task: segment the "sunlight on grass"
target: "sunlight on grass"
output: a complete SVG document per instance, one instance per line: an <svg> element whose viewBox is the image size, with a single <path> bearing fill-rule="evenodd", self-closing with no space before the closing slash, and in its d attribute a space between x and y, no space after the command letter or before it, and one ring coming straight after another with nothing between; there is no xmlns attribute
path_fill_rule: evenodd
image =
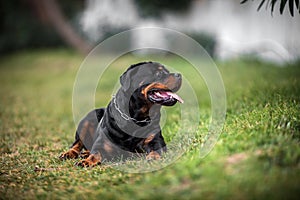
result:
<svg viewBox="0 0 300 200"><path fill-rule="evenodd" d="M204 140L210 120L210 97L203 80L192 79L188 82L199 86L196 92L200 107L200 121L197 132L193 133L193 137L181 137L187 144L183 145L179 142L169 146L171 150L185 153L175 163L158 171L142 174L132 174L119 171L115 168L116 163L107 163L92 169L82 169L74 166L75 160L60 161L57 156L69 147L74 137L75 126L72 115L72 90L77 71L83 58L71 52L60 50L54 51L26 52L1 58L0 71L1 93L0 112L0 150L1 154L0 167L0 189L1 199L114 199L281 199L296 199L299 195L300 171L300 67L296 64L280 68L268 63L263 63L253 60L236 60L217 63L223 78L227 94L227 110L226 123L217 144L211 153L203 159L199 159L199 149ZM113 63L105 73L105 78L101 79L96 92L96 106L105 106L108 102L119 76L128 65L142 60L164 60L165 64L177 70L188 64L185 60L173 56L162 58L145 58L126 55ZM178 108L166 109L167 117L163 131L164 137L169 144L176 138L179 127L178 121L179 117ZM142 159L137 162L119 163L119 167L130 167L132 164L150 168L162 164L158 162L148 162ZM167 154L163 156L164 161L172 160L171 156ZM185 71L191 75L194 71Z"/></svg>

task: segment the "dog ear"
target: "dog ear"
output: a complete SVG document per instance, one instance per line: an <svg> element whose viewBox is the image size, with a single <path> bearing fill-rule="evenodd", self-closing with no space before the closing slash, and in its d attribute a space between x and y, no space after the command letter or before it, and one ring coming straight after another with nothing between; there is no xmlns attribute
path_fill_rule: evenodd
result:
<svg viewBox="0 0 300 200"><path fill-rule="evenodd" d="M131 72L132 70L129 71L128 69L126 72L124 72L120 78L120 82L122 87L124 91L126 91L130 88L131 78L130 79Z"/></svg>
<svg viewBox="0 0 300 200"><path fill-rule="evenodd" d="M136 73L137 73L138 69L136 68L131 67L127 69L128 70L124 72L120 78L120 82L123 90L126 91L130 90L129 89L132 85L132 81L134 81L133 78Z"/></svg>
<svg viewBox="0 0 300 200"><path fill-rule="evenodd" d="M149 63L153 63L151 62L141 62L130 66L121 76L120 78L120 82L124 91L127 91L131 86L132 77L136 74L138 70L137 67L138 67L145 64Z"/></svg>

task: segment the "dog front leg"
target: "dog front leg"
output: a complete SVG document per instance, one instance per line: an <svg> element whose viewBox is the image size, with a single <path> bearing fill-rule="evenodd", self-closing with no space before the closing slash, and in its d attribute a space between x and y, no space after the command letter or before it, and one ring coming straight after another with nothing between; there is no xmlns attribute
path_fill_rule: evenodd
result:
<svg viewBox="0 0 300 200"><path fill-rule="evenodd" d="M75 164L76 166L85 167L93 167L97 165L100 165L101 163L102 157L100 153L96 153L94 154L90 154L87 158L80 161Z"/></svg>
<svg viewBox="0 0 300 200"><path fill-rule="evenodd" d="M157 160L161 159L161 153L166 151L166 145L162 136L160 131L160 133L156 134L152 134L145 139L143 143L143 146L147 154L146 156L146 160Z"/></svg>
<svg viewBox="0 0 300 200"><path fill-rule="evenodd" d="M98 132L100 133L94 143L90 152L89 153L88 157L76 163L75 165L82 167L93 167L97 165L101 164L103 158L101 153L102 141L103 137L101 133L101 131Z"/></svg>
<svg viewBox="0 0 300 200"><path fill-rule="evenodd" d="M59 158L61 160L72 159L76 159L80 153L84 146L81 140L79 139L77 139L73 144L71 148L66 152L61 154Z"/></svg>

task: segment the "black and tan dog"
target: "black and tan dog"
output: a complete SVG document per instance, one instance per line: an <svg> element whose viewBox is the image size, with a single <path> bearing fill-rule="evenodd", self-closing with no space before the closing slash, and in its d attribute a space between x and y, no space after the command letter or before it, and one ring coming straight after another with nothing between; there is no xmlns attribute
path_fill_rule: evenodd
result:
<svg viewBox="0 0 300 200"><path fill-rule="evenodd" d="M88 114L80 122L76 132L75 141L70 149L66 152L60 155L60 159L71 159L80 156L84 159L76 164L83 167L94 166L106 160L110 161L115 159L126 158L136 155L146 154L146 159L159 159L162 153L166 150L166 146L159 123L160 119L160 109L162 105L167 106L173 106L178 101L182 103L183 101L179 96L173 93L179 90L182 80L181 75L177 73L170 73L162 64L151 62L144 62L130 66L124 74L120 77L121 87L106 108L96 109ZM81 152L83 148L87 151Z"/></svg>

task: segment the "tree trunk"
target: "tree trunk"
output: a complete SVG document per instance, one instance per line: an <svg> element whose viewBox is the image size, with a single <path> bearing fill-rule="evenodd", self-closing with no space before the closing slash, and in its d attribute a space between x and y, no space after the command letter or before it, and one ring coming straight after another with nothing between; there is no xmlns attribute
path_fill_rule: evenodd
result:
<svg viewBox="0 0 300 200"><path fill-rule="evenodd" d="M49 23L66 43L67 44L75 49L81 53L86 55L91 50L91 46L78 35L74 30L64 15L59 6L56 0L28 0L31 5L34 9L38 16L41 21L45 23Z"/></svg>

